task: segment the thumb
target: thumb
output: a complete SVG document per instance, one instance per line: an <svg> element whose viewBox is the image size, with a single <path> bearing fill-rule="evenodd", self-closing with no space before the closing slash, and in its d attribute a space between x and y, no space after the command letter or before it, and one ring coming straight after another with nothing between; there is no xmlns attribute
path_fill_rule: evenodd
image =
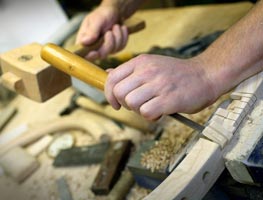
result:
<svg viewBox="0 0 263 200"><path fill-rule="evenodd" d="M101 27L97 25L91 24L90 23L90 27L89 25L84 31L83 29L83 34L80 39L81 44L86 45L90 45L96 41L99 37L101 33Z"/></svg>

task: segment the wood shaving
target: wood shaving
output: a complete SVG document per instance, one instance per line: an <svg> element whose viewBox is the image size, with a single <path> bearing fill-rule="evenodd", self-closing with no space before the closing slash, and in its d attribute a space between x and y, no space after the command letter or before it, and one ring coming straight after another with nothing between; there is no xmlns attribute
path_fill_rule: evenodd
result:
<svg viewBox="0 0 263 200"><path fill-rule="evenodd" d="M149 150L141 154L141 164L146 168L152 171L152 172L165 169L169 163L172 156L178 152L182 148L183 148L186 143L191 136L194 130L187 126L170 117L167 117L163 120L162 125L164 129L163 133L159 141L157 141L153 147ZM204 125L217 108L222 101L228 98L228 95L225 95L218 99L217 102L210 106L195 114L182 114L186 117L200 124Z"/></svg>

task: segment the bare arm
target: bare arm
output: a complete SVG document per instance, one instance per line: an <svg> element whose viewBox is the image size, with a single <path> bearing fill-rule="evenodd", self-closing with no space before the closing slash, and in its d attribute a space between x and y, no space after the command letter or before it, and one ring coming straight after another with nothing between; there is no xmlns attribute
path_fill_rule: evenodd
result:
<svg viewBox="0 0 263 200"><path fill-rule="evenodd" d="M225 33L204 52L198 56L187 60L177 59L165 56L147 55L139 56L120 66L110 72L105 86L106 96L108 100L115 109L119 109L122 106L135 111L144 116L146 119L153 120L163 115L179 112L188 113L194 113L215 102L217 98L231 89L243 80L259 72L263 69L263 3L261 0L248 14Z"/></svg>
<svg viewBox="0 0 263 200"><path fill-rule="evenodd" d="M101 4L101 6L109 6L113 7L117 9L122 19L126 19L132 15L138 8L144 0L103 0Z"/></svg>
<svg viewBox="0 0 263 200"><path fill-rule="evenodd" d="M209 77L213 83L216 96L219 96L230 90L232 88L245 79L259 72L263 69L263 2L259 1L255 7L243 18L237 23L233 26L207 49L204 53L199 56L201 60L203 60L207 73Z"/></svg>

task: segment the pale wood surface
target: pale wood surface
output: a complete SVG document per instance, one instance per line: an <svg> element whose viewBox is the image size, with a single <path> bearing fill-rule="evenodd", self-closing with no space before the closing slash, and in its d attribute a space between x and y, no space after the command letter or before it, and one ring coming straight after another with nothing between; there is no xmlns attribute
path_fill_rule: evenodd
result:
<svg viewBox="0 0 263 200"><path fill-rule="evenodd" d="M136 17L146 21L146 28L140 32L137 33L130 36L128 46L120 53L131 52L147 52L151 46L170 47L177 47L186 43L192 39L201 36L220 30L224 30L228 28L246 14L253 5L250 3L237 3L233 4L227 4L203 6L197 6L178 8L147 10L142 11L135 14Z"/></svg>

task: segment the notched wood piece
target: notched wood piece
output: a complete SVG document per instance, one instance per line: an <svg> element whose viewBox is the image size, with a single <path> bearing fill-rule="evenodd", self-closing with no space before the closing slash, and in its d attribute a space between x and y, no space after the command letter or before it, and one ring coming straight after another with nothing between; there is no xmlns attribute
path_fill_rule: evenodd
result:
<svg viewBox="0 0 263 200"><path fill-rule="evenodd" d="M230 112L225 109L219 108L218 108L215 113L215 115L222 116L220 117L226 118L229 113Z"/></svg>
<svg viewBox="0 0 263 200"><path fill-rule="evenodd" d="M202 133L203 135L212 141L220 145L222 149L223 147L224 149L224 147L227 143L227 139L226 137L222 135L218 132L208 126L208 127L205 128Z"/></svg>
<svg viewBox="0 0 263 200"><path fill-rule="evenodd" d="M219 124L219 123L215 121L211 121L209 125L209 127L216 131L223 136L229 141L230 141L233 135L233 133L228 130L224 127L223 128L223 124Z"/></svg>

